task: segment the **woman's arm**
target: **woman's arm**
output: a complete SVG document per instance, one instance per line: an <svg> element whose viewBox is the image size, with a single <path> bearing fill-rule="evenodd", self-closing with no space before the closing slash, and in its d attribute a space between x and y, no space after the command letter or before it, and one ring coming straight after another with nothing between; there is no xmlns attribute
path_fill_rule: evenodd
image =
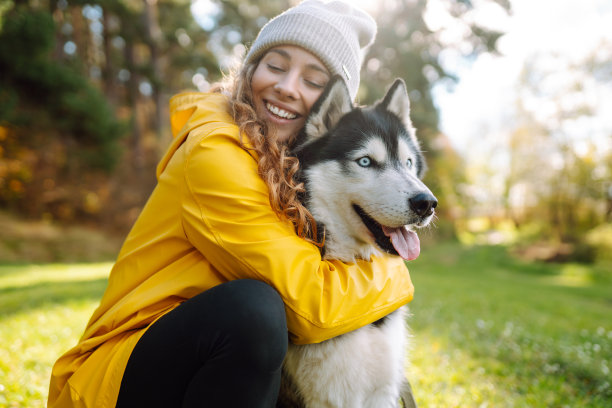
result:
<svg viewBox="0 0 612 408"><path fill-rule="evenodd" d="M184 162L183 226L189 240L211 263L218 272L228 279L255 278L266 282L276 288L286 304L288 325L292 341L299 344L319 342L355 329L372 322L412 300L413 289L409 274L401 258L388 256L349 264L338 261L323 261L316 247L296 235L290 222L280 220L270 207L267 187L257 173L257 162L240 147L231 127L210 131L210 125L194 131L187 140Z"/></svg>

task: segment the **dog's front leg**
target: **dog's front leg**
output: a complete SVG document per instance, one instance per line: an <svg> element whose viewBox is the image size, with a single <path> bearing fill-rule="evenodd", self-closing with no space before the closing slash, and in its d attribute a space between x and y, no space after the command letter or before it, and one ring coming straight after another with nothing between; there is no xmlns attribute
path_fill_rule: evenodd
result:
<svg viewBox="0 0 612 408"><path fill-rule="evenodd" d="M417 404L413 395L412 389L408 379L404 379L400 389L400 398L403 404L403 408L417 408Z"/></svg>

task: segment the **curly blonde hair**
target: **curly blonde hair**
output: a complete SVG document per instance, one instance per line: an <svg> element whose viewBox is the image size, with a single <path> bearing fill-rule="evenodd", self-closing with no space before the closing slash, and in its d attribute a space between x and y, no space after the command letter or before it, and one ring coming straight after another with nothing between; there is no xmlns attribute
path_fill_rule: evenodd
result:
<svg viewBox="0 0 612 408"><path fill-rule="evenodd" d="M295 177L299 169L299 162L297 158L291 155L289 149L293 140L279 143L275 131L262 120L258 118L254 105L251 84L253 74L258 65L258 61L244 65L239 71L232 72L226 80L214 86L212 91L229 94L229 111L240 130L241 143L243 148L255 152L258 158L258 168L259 174L268 186L270 203L272 208L279 216L292 222L297 235L318 246L323 247L324 238L319 239L315 220L310 212L302 203L299 198L304 191L304 184L296 182ZM244 136L248 137L248 146L245 142Z"/></svg>

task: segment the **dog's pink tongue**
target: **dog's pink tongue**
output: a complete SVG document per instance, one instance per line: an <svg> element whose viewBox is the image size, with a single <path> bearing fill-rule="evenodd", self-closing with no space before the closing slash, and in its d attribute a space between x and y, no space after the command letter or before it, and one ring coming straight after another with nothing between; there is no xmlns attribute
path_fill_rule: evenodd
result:
<svg viewBox="0 0 612 408"><path fill-rule="evenodd" d="M417 234L413 231L406 229L405 227L393 228L383 226L383 231L386 236L390 237L392 243L395 249L402 258L409 261L417 258L420 253L420 241Z"/></svg>

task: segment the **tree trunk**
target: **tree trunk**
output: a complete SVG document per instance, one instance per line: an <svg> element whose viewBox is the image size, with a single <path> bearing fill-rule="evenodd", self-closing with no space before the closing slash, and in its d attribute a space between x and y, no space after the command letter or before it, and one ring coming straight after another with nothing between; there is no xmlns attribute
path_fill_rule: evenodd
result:
<svg viewBox="0 0 612 408"><path fill-rule="evenodd" d="M128 104L132 110L132 151L134 167L138 171L142 170L144 166L143 133L140 123L139 94L139 76L136 71L135 47L131 39L127 39L125 49L126 64L131 75L127 83L127 94Z"/></svg>
<svg viewBox="0 0 612 408"><path fill-rule="evenodd" d="M76 52L84 63L85 69L85 74L89 77L89 62L90 62L88 54L89 52L88 47L89 41L88 28L84 21L84 19L81 6L75 6L70 8L71 14L71 22L73 29L72 34L72 38L77 48Z"/></svg>
<svg viewBox="0 0 612 408"><path fill-rule="evenodd" d="M153 92L153 98L155 107L153 124L157 135L157 140L161 140L162 106L162 95L161 88L163 80L160 47L162 39L162 33L159 24L159 18L157 4L157 0L144 0L144 12L146 31L146 42L150 52L153 75L151 79Z"/></svg>
<svg viewBox="0 0 612 408"><path fill-rule="evenodd" d="M112 34L110 31L110 25L111 14L108 9L103 9L103 39L104 59L104 63L102 70L103 86L106 98L111 104L116 105L117 100L116 79L116 71L114 68L112 54Z"/></svg>

